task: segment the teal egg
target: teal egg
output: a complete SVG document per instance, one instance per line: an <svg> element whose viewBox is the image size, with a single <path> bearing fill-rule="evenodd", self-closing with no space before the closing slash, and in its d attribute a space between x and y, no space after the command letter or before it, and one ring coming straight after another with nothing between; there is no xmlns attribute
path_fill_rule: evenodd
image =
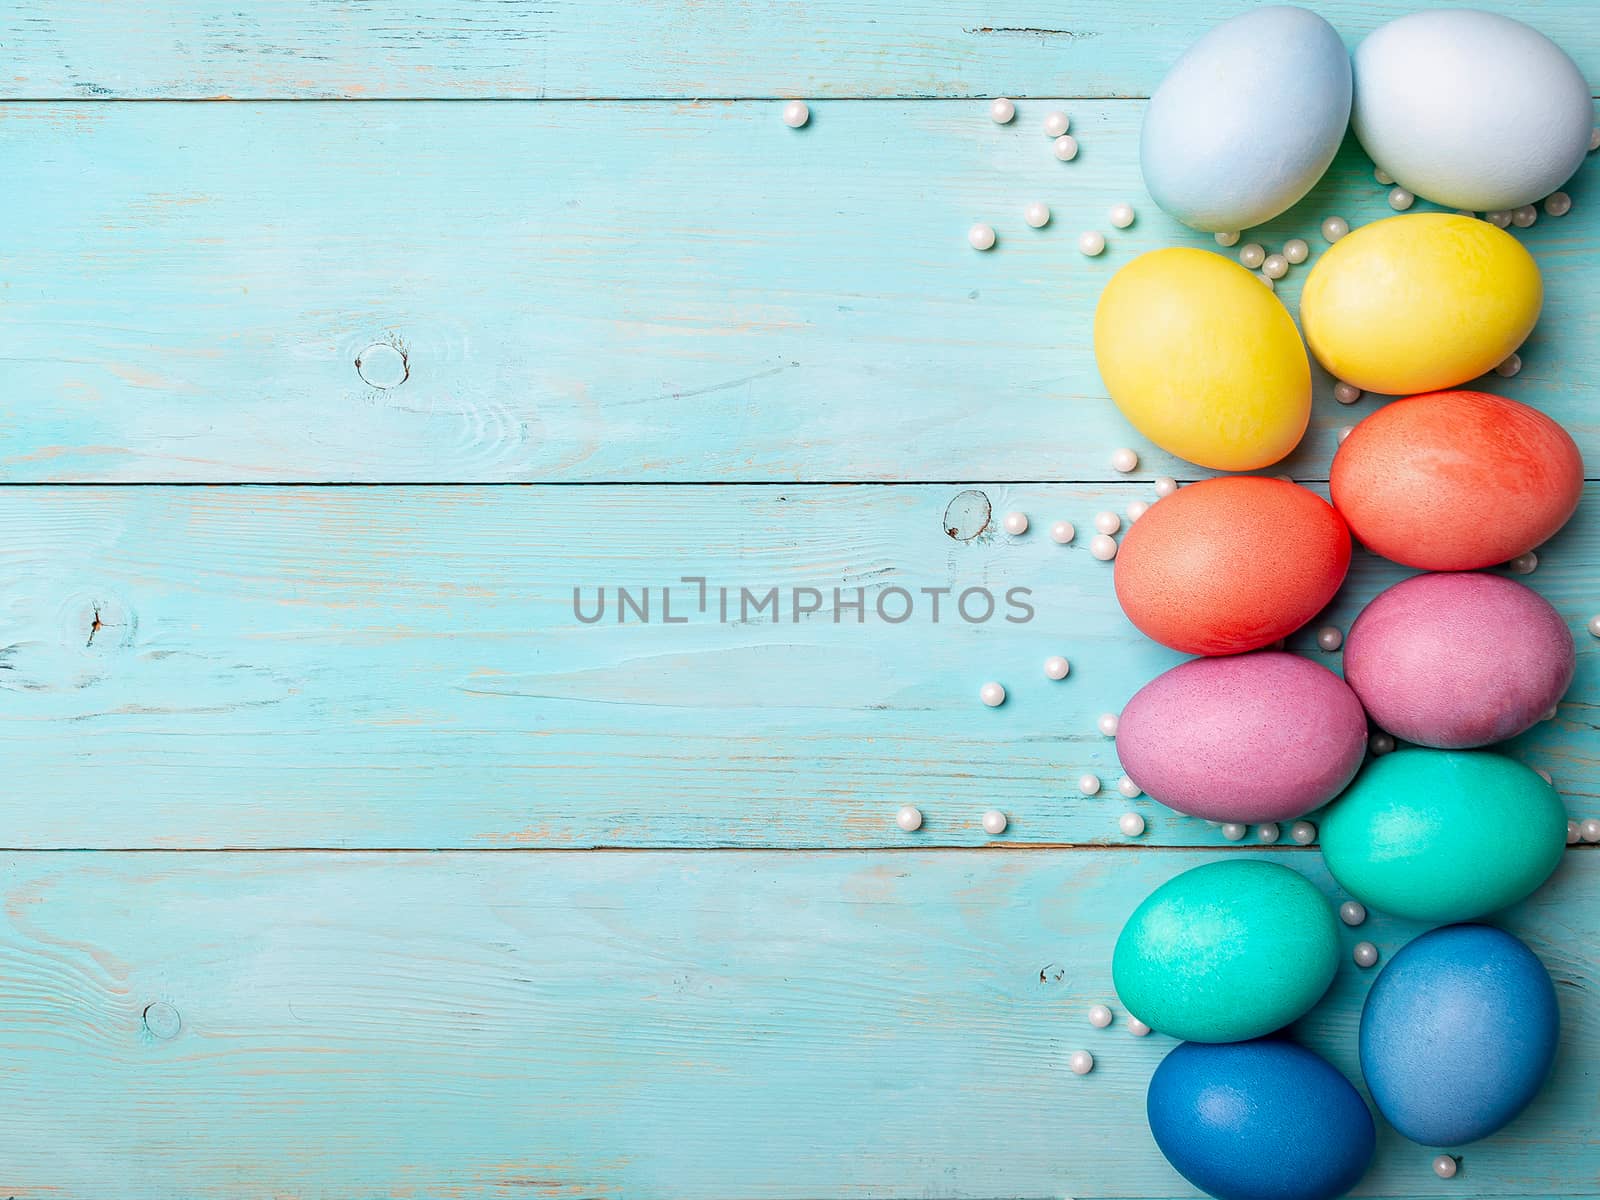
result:
<svg viewBox="0 0 1600 1200"><path fill-rule="evenodd" d="M1268 1034L1298 1019L1320 999L1334 978L1339 958L1337 919L1317 888L1289 868L1260 860L1236 858L1197 867L1168 881L1146 898L1125 924L1114 951L1113 978L1117 995L1130 1013L1158 1031L1188 1041L1214 1043L1240 1041Z"/></svg>
<svg viewBox="0 0 1600 1200"><path fill-rule="evenodd" d="M1565 847L1566 813L1557 791L1534 771L1504 756L1484 751L1450 751L1418 748L1401 750L1371 762L1322 817L1319 840L1327 866L1338 882L1365 905L1400 917L1429 922L1468 922L1517 902L1535 890L1556 868Z"/></svg>

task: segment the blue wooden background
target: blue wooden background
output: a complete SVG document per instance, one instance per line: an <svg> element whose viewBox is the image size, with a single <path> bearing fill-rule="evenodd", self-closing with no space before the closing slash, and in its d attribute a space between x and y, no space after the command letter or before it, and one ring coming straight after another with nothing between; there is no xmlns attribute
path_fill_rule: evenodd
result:
<svg viewBox="0 0 1600 1200"><path fill-rule="evenodd" d="M1102 395L1088 342L1095 297L1120 263L1160 244L1212 245L1154 210L1136 169L1141 100L1194 36L1248 3L1136 2L369 0L10 0L0 15L0 740L6 774L0 920L0 1196L78 1200L254 1197L1157 1198L1194 1195L1157 1154L1143 1123L1143 1085L1170 1042L1088 1027L1122 919L1164 878L1221 853L1273 854L1340 899L1313 848L1225 844L1212 827L1115 794L1116 748L1094 723L1177 657L1135 634L1086 546L1091 519L1196 471L1139 442ZM1550 884L1504 918L1551 966L1564 1009L1563 1056L1535 1108L1438 1181L1426 1150L1385 1132L1363 1196L1600 1196L1600 853L1576 846ZM790 620L578 623L572 588L692 589L684 575L739 589L1030 588L1033 622ZM1600 464L1593 381L1600 360L1600 196L1589 166L1571 186L1573 214L1517 231L1544 268L1548 305L1517 377L1492 384L1557 416ZM1600 657L1582 625L1600 609L1600 496L1588 498L1529 578L1580 632L1579 675L1566 702L1510 751L1552 774L1574 816L1600 816ZM1336 212L1357 224L1390 211L1353 144L1311 198L1251 237L1275 248ZM1299 1032L1354 1077L1353 1028L1370 975L1350 964ZM1600 29L1587 2L1488 4L1538 25L1600 80ZM1375 405L1338 406L1320 376L1311 435L1283 470L1320 487L1338 431ZM965 490L1034 520L1027 536L949 537L945 509ZM1315 5L1350 41L1415 4L1340 0ZM1359 552L1333 624L1405 572ZM1345 936L1394 952L1419 927L1379 918ZM1081 156L1057 163L1040 121L1068 109ZM783 127L786 96L811 100L810 127ZM966 248L973 220L997 226L994 253ZM994 126L987 97L1018 97L1017 122ZM1100 260L1075 251L1084 228L1110 235ZM1144 459L1130 478L1107 464L1122 444ZM1105 210L1126 199L1140 218L1119 233ZM927 815L916 835L894 827L901 803ZM1131 808L1150 823L1134 843L1115 824ZM1045 535L1063 517L1083 531L1069 548ZM1038 198L1056 214L1042 231L1020 216ZM994 711L976 701L989 678L1011 693ZM978 825L991 806L1012 819L998 839ZM1081 1079L1063 1065L1081 1047L1099 1063ZM1051 653L1074 663L1058 684L1039 669ZM1292 309L1306 267L1279 284Z"/></svg>

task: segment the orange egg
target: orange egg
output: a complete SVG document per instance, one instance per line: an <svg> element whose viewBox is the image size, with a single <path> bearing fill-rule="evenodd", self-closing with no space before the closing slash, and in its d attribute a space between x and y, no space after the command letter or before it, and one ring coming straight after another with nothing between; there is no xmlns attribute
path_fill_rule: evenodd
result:
<svg viewBox="0 0 1600 1200"><path fill-rule="evenodd" d="M1344 579L1351 557L1351 539L1344 521L1327 502L1298 485L1271 478L1227 477L1195 483L1156 503L1127 533L1116 558L1115 587L1119 603L1133 624L1156 641L1183 652L1207 655L1235 654L1263 647L1303 626L1330 601Z"/></svg>
<svg viewBox="0 0 1600 1200"><path fill-rule="evenodd" d="M1471 391L1447 391L1415 396L1390 403L1359 423L1335 454L1329 481L1334 503L1357 539L1377 553L1401 564L1437 571L1471 570L1503 563L1543 543L1565 524L1579 503L1583 486L1583 464L1576 443L1558 423L1533 408L1496 395Z"/></svg>

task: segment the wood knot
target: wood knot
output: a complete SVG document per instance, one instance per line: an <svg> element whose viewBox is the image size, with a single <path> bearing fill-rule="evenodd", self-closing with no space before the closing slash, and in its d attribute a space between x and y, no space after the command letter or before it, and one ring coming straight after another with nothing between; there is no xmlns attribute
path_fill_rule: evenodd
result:
<svg viewBox="0 0 1600 1200"><path fill-rule="evenodd" d="M988 528L992 515L992 507L987 495L980 490L972 489L959 493L951 500L944 513L943 526L945 534L956 541L969 541L979 536Z"/></svg>
<svg viewBox="0 0 1600 1200"><path fill-rule="evenodd" d="M367 385L380 390L387 390L400 386L409 378L409 359L406 349L398 344L385 341L372 343L360 352L353 362L359 376Z"/></svg>
<svg viewBox="0 0 1600 1200"><path fill-rule="evenodd" d="M156 1038L162 1040L170 1040L178 1034L181 1028L181 1019L174 1006L164 1001L156 1001L147 1005L143 1011L142 1019L145 1029Z"/></svg>

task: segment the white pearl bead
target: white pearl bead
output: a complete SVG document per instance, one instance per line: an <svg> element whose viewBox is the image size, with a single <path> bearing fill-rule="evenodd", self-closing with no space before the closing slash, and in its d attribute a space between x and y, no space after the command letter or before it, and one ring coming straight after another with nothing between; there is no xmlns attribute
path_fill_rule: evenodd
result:
<svg viewBox="0 0 1600 1200"><path fill-rule="evenodd" d="M1502 377L1509 378L1518 374L1522 367L1522 361L1519 354L1513 353L1494 368L1496 374Z"/></svg>
<svg viewBox="0 0 1600 1200"><path fill-rule="evenodd" d="M1324 239L1331 244L1346 235L1349 231L1349 224L1342 217L1328 217L1321 224L1321 233Z"/></svg>
<svg viewBox="0 0 1600 1200"><path fill-rule="evenodd" d="M1129 503L1125 511L1130 523L1135 522L1148 512L1150 506L1148 502L1141 500L1136 500Z"/></svg>
<svg viewBox="0 0 1600 1200"><path fill-rule="evenodd" d="M1042 202L1035 202L1028 205L1025 211L1025 220L1028 225L1034 228L1041 228L1048 224L1051 218L1050 208Z"/></svg>
<svg viewBox="0 0 1600 1200"><path fill-rule="evenodd" d="M1061 656L1051 656L1044 661L1044 672L1047 677L1053 680L1060 680L1066 678L1070 670L1069 660Z"/></svg>
<svg viewBox="0 0 1600 1200"><path fill-rule="evenodd" d="M1000 705L1006 700L1006 693L1004 688L1000 683L991 681L983 684L980 690L980 699L986 706L995 707Z"/></svg>
<svg viewBox="0 0 1600 1200"><path fill-rule="evenodd" d="M1369 736L1368 747L1373 756L1381 756L1392 752L1395 748L1395 741L1393 737L1385 732L1376 731Z"/></svg>
<svg viewBox="0 0 1600 1200"><path fill-rule="evenodd" d="M1242 265L1253 270L1261 267L1265 261L1266 255L1265 248L1258 243L1251 242L1241 247L1238 252L1238 258Z"/></svg>
<svg viewBox="0 0 1600 1200"><path fill-rule="evenodd" d="M1275 823L1268 823L1258 826L1257 835L1261 843L1272 844L1278 842L1280 835L1280 827Z"/></svg>
<svg viewBox="0 0 1600 1200"><path fill-rule="evenodd" d="M1338 429L1336 433L1337 442L1341 444L1350 436L1353 431L1353 426L1345 426Z"/></svg>
<svg viewBox="0 0 1600 1200"><path fill-rule="evenodd" d="M1002 521L1002 526L1005 532L1013 536L1018 536L1026 532L1029 524L1026 514L1019 511L1012 511L1005 514Z"/></svg>
<svg viewBox="0 0 1600 1200"><path fill-rule="evenodd" d="M1317 643L1320 649L1326 652L1332 652L1337 650L1341 647L1343 639L1342 631L1335 626L1329 625L1318 630L1316 637Z"/></svg>
<svg viewBox="0 0 1600 1200"><path fill-rule="evenodd" d="M1566 215L1571 211L1572 205L1571 197L1567 193L1559 191L1550 195L1545 201L1545 212L1552 217L1561 217Z"/></svg>
<svg viewBox="0 0 1600 1200"><path fill-rule="evenodd" d="M1559 705L1554 705L1541 716L1541 721L1550 721L1556 719L1559 709Z"/></svg>
<svg viewBox="0 0 1600 1200"><path fill-rule="evenodd" d="M1378 959L1378 951L1374 943L1362 941L1354 947L1353 958L1357 965L1362 968L1369 968L1375 965Z"/></svg>
<svg viewBox="0 0 1600 1200"><path fill-rule="evenodd" d="M1413 193L1402 187L1394 187L1388 194L1388 202L1390 207L1397 211L1404 211L1409 209L1413 206L1416 197Z"/></svg>
<svg viewBox="0 0 1600 1200"><path fill-rule="evenodd" d="M1580 822L1580 837L1583 842L1592 844L1600 842L1600 819L1594 818L1586 818Z"/></svg>
<svg viewBox="0 0 1600 1200"><path fill-rule="evenodd" d="M1104 534L1096 534L1090 539L1089 547L1092 557L1100 561L1112 561L1116 556L1118 547L1114 538Z"/></svg>
<svg viewBox="0 0 1600 1200"><path fill-rule="evenodd" d="M1432 1164L1433 1172L1442 1179L1450 1179L1456 1175L1458 1168L1457 1160L1451 1156L1441 1154L1434 1158Z"/></svg>
<svg viewBox="0 0 1600 1200"><path fill-rule="evenodd" d="M1476 218L1477 214L1474 210L1459 210L1455 210L1455 215L1468 218Z"/></svg>
<svg viewBox="0 0 1600 1200"><path fill-rule="evenodd" d="M1052 138L1058 138L1067 133L1070 127L1070 118L1068 113L1057 110L1047 114L1044 120L1044 129L1047 135Z"/></svg>
<svg viewBox="0 0 1600 1200"><path fill-rule="evenodd" d="M1052 523L1050 531L1051 539L1057 543L1065 545L1071 543L1075 537L1075 527L1071 522L1063 520Z"/></svg>
<svg viewBox="0 0 1600 1200"><path fill-rule="evenodd" d="M1348 926L1354 927L1363 924L1367 917L1367 912L1363 904L1358 901L1350 900L1341 904L1339 914L1341 921Z"/></svg>
<svg viewBox="0 0 1600 1200"><path fill-rule="evenodd" d="M1112 469L1120 473L1128 473L1133 471L1137 468L1139 460L1136 452L1130 448L1118 448L1111 454L1110 463Z"/></svg>
<svg viewBox="0 0 1600 1200"><path fill-rule="evenodd" d="M1276 280L1285 276L1288 272L1289 262L1283 254L1271 254L1266 257L1262 264L1262 273L1271 279Z"/></svg>
<svg viewBox="0 0 1600 1200"><path fill-rule="evenodd" d="M1245 824L1229 822L1220 826L1222 835L1227 841L1239 841L1243 839L1248 831Z"/></svg>
<svg viewBox="0 0 1600 1200"><path fill-rule="evenodd" d="M1151 1031L1151 1027L1130 1014L1127 1020L1127 1029L1130 1034L1137 1037L1142 1037L1147 1036Z"/></svg>
<svg viewBox="0 0 1600 1200"><path fill-rule="evenodd" d="M1308 821L1298 820L1291 825L1291 838L1296 844L1304 846L1312 844L1316 841L1317 831L1315 825Z"/></svg>
<svg viewBox="0 0 1600 1200"><path fill-rule="evenodd" d="M1080 1076L1088 1074L1093 1070L1094 1064L1093 1056L1087 1050L1076 1050L1069 1057L1069 1067L1072 1073Z"/></svg>
<svg viewBox="0 0 1600 1200"><path fill-rule="evenodd" d="M1135 211L1130 204L1123 202L1114 205L1109 212L1109 219L1113 227L1120 229L1129 228L1135 221Z"/></svg>
<svg viewBox="0 0 1600 1200"><path fill-rule="evenodd" d="M915 831L921 827L923 820L923 815L919 809L911 805L905 805L900 808L896 815L896 824L902 830L908 832Z"/></svg>
<svg viewBox="0 0 1600 1200"><path fill-rule="evenodd" d="M1016 112L1014 102L1008 98L1000 97L991 101L989 111L991 119L999 124L1006 124L1013 120Z"/></svg>
<svg viewBox="0 0 1600 1200"><path fill-rule="evenodd" d="M1532 573L1538 566L1538 557L1532 550L1514 557L1508 564L1508 568L1514 573L1523 575Z"/></svg>
<svg viewBox="0 0 1600 1200"><path fill-rule="evenodd" d="M1072 161L1078 153L1078 144L1075 138L1068 133L1056 138L1053 144L1053 153L1058 160L1065 161Z"/></svg>
<svg viewBox="0 0 1600 1200"><path fill-rule="evenodd" d="M1144 818L1137 812L1126 812L1119 817L1118 826L1121 833L1128 837L1138 837L1144 833L1146 825Z"/></svg>
<svg viewBox="0 0 1600 1200"><path fill-rule="evenodd" d="M988 810L982 816L981 820L984 831L991 835L998 835L1004 832L1008 824L1008 820L1005 814L998 810Z"/></svg>
<svg viewBox="0 0 1600 1200"><path fill-rule="evenodd" d="M1282 254L1288 263L1296 265L1304 263L1309 257L1309 245L1304 239L1291 239L1285 243Z"/></svg>
<svg viewBox="0 0 1600 1200"><path fill-rule="evenodd" d="M1511 224L1512 216L1511 212L1504 210L1495 210L1484 213L1484 220L1501 229L1505 229Z"/></svg>
<svg viewBox="0 0 1600 1200"><path fill-rule="evenodd" d="M969 229L968 236L969 244L976 250L985 251L993 247L996 241L996 235L992 226L986 223L976 223Z"/></svg>
<svg viewBox="0 0 1600 1200"><path fill-rule="evenodd" d="M1334 395L1337 402L1344 405L1350 405L1355 403L1362 397L1362 391L1353 385L1346 382L1340 381L1335 384Z"/></svg>
<svg viewBox="0 0 1600 1200"><path fill-rule="evenodd" d="M1536 773L1541 776L1547 784L1553 785L1553 778L1549 772L1542 768L1536 768Z"/></svg>
<svg viewBox="0 0 1600 1200"><path fill-rule="evenodd" d="M1113 1017L1112 1011L1107 1005L1097 1004L1090 1007L1088 1011L1088 1021L1094 1028L1106 1028L1112 1023Z"/></svg>
<svg viewBox="0 0 1600 1200"><path fill-rule="evenodd" d="M1589 145L1589 151L1592 152L1600 148L1600 125L1592 129Z"/></svg>
<svg viewBox="0 0 1600 1200"><path fill-rule="evenodd" d="M1264 274L1258 274L1256 278L1271 291L1275 291L1275 284L1272 278Z"/></svg>
<svg viewBox="0 0 1600 1200"><path fill-rule="evenodd" d="M1178 488L1177 481L1171 477L1162 476L1154 479L1154 488L1158 497L1164 498L1174 493Z"/></svg>
<svg viewBox="0 0 1600 1200"><path fill-rule="evenodd" d="M1240 233L1233 231L1228 231L1224 232L1215 232L1214 239L1219 246L1226 248L1230 248L1237 244L1240 238Z"/></svg>
<svg viewBox="0 0 1600 1200"><path fill-rule="evenodd" d="M1101 782L1098 777L1093 774L1084 774L1079 781L1079 790L1085 796L1095 796L1101 789Z"/></svg>
<svg viewBox="0 0 1600 1200"><path fill-rule="evenodd" d="M1588 631L1593 637L1600 638L1600 614L1590 618L1587 624Z"/></svg>
<svg viewBox="0 0 1600 1200"><path fill-rule="evenodd" d="M808 123L810 115L809 106L802 100L791 100L783 107L782 118L785 124L792 128L801 128Z"/></svg>
<svg viewBox="0 0 1600 1200"><path fill-rule="evenodd" d="M1580 822L1574 819L1568 819L1566 825L1566 844L1571 845L1579 842L1581 835Z"/></svg>
<svg viewBox="0 0 1600 1200"><path fill-rule="evenodd" d="M1519 228L1529 228L1537 221L1537 209L1532 205L1523 205L1512 211L1512 223Z"/></svg>
<svg viewBox="0 0 1600 1200"><path fill-rule="evenodd" d="M1078 248L1083 255L1092 257L1100 255L1105 250L1106 242L1103 234L1093 230L1081 233L1078 240Z"/></svg>
<svg viewBox="0 0 1600 1200"><path fill-rule="evenodd" d="M1121 529L1121 520L1114 512L1102 511L1095 515L1093 523L1097 532L1108 535L1116 534Z"/></svg>
<svg viewBox="0 0 1600 1200"><path fill-rule="evenodd" d="M1117 735L1119 727L1119 719L1116 714L1108 713L1102 713L1097 720L1097 729L1104 736L1113 738Z"/></svg>
<svg viewBox="0 0 1600 1200"><path fill-rule="evenodd" d="M1376 167L1373 172L1376 182L1383 186L1388 186L1395 183L1394 177L1380 167Z"/></svg>
<svg viewBox="0 0 1600 1200"><path fill-rule="evenodd" d="M1118 792L1125 797L1131 799L1136 798L1142 794L1142 789L1130 776L1124 775L1119 780L1117 786Z"/></svg>

